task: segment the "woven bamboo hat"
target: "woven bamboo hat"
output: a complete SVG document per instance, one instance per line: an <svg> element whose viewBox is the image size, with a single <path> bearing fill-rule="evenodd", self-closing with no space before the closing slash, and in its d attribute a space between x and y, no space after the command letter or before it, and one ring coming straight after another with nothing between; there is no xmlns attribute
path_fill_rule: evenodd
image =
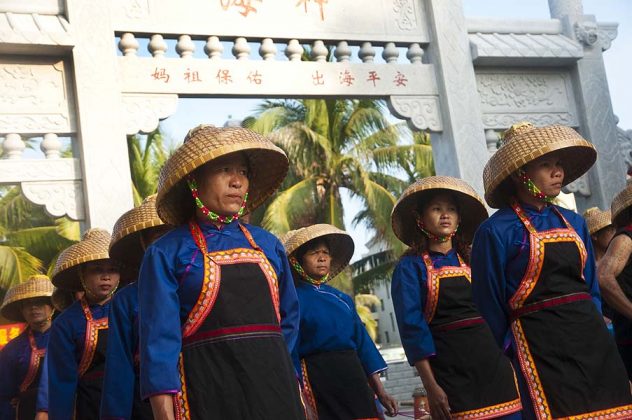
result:
<svg viewBox="0 0 632 420"><path fill-rule="evenodd" d="M131 267L136 268L140 265L144 252L141 240L141 235L142 231L165 225L157 214L156 207L156 195L152 195L144 199L140 206L128 211L121 216L114 225L113 232L109 247L109 253L110 257L118 260Z"/></svg>
<svg viewBox="0 0 632 420"><path fill-rule="evenodd" d="M586 221L590 236L591 235L608 226L612 225L611 218L611 211L609 210L603 211L596 207L593 207L586 210L583 214L583 216Z"/></svg>
<svg viewBox="0 0 632 420"><path fill-rule="evenodd" d="M70 290L83 290L81 283L78 269L80 265L88 262L100 260L111 259L108 252L111 236L106 230L98 228L86 230L80 242L74 244L64 250L59 256L55 265L52 276L52 283L57 287ZM120 283L124 284L124 276L122 272ZM125 277L125 281L130 280Z"/></svg>
<svg viewBox="0 0 632 420"><path fill-rule="evenodd" d="M594 163L596 159L596 151L593 145L583 138L573 128L557 125L536 128L532 123L523 122L514 125L503 134L502 144L490 159L483 170L483 179L485 191L485 198L489 206L493 208L501 208L505 203L511 186L507 183L511 174L526 164L549 153L555 152L559 154L565 175L563 185L566 185L578 178L587 171Z"/></svg>
<svg viewBox="0 0 632 420"><path fill-rule="evenodd" d="M237 127L226 127L220 128L210 125L201 125L189 131L183 143L166 162L160 173L156 205L158 214L164 222L175 226L185 223L194 215L194 206L190 191L186 184L186 176L206 163L220 157L239 152L246 154L249 167L249 195L246 212L251 212L264 202L279 186L287 174L289 163L286 154L266 138L248 129Z"/></svg>
<svg viewBox="0 0 632 420"><path fill-rule="evenodd" d="M74 292L66 289L62 289L55 287L51 297L53 306L57 311L62 312L73 303L75 299L74 296Z"/></svg>
<svg viewBox="0 0 632 420"><path fill-rule="evenodd" d="M460 218L459 231L468 243L472 240L475 230L488 216L487 210L481 199L472 187L463 180L447 176L431 176L419 180L407 187L396 203L391 214L391 222L394 233L401 241L410 246L414 246L418 236L422 234L417 225L417 217L419 208L430 195L441 191L451 193L454 197L458 205Z"/></svg>
<svg viewBox="0 0 632 420"><path fill-rule="evenodd" d="M619 192L614 198L611 204L612 223L619 228L624 227L632 221L630 215L630 207L632 207L632 184L629 184L626 188Z"/></svg>
<svg viewBox="0 0 632 420"><path fill-rule="evenodd" d="M325 239L330 249L331 260L330 277L332 279L343 270L347 266L353 255L354 251L354 241L348 233L329 224L316 224L291 231L282 236L285 249L288 257L295 255L299 249L315 239Z"/></svg>
<svg viewBox="0 0 632 420"><path fill-rule="evenodd" d="M3 317L13 321L21 322L25 321L21 311L21 302L28 299L41 297L48 298L52 307L52 301L50 301L54 287L47 275L35 275L30 277L27 281L19 284L9 289L4 298L0 311Z"/></svg>

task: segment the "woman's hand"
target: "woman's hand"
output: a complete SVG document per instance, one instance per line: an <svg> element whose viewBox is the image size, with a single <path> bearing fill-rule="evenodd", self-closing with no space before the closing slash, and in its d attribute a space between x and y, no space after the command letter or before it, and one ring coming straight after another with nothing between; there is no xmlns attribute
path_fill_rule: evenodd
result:
<svg viewBox="0 0 632 420"><path fill-rule="evenodd" d="M435 384L426 388L430 413L433 420L451 420L450 409L446 393L443 390L438 384Z"/></svg>
<svg viewBox="0 0 632 420"><path fill-rule="evenodd" d="M385 391L380 394L377 394L378 399L386 411L386 415L393 417L398 414L398 404L397 400L390 395Z"/></svg>

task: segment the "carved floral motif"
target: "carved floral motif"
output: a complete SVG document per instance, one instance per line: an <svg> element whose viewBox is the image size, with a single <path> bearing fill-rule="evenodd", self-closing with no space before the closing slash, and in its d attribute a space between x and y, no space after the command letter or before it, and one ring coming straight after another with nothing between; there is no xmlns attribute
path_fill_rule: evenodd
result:
<svg viewBox="0 0 632 420"><path fill-rule="evenodd" d="M433 131L439 131L443 130L438 97L434 96L390 96L389 106L391 110L396 116L407 119L416 129L423 130L429 129Z"/></svg>
<svg viewBox="0 0 632 420"><path fill-rule="evenodd" d="M149 133L157 128L160 120L168 117L176 111L178 96L174 94L124 94L123 97L126 133L130 135L140 132Z"/></svg>
<svg viewBox="0 0 632 420"><path fill-rule="evenodd" d="M22 182L21 185L22 192L27 199L35 204L44 205L47 212L54 217L60 217L65 215L74 220L83 220L85 217L82 205L83 201L83 195L81 181L57 181L55 182Z"/></svg>
<svg viewBox="0 0 632 420"><path fill-rule="evenodd" d="M395 12L396 16L395 20L399 29L406 31L410 31L416 29L418 25L413 0L393 0L393 11Z"/></svg>

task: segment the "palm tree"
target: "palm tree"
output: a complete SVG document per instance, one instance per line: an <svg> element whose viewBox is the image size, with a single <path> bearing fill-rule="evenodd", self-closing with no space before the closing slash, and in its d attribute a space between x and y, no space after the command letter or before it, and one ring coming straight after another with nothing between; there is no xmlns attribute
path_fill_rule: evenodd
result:
<svg viewBox="0 0 632 420"><path fill-rule="evenodd" d="M171 153L165 146L164 139L159 127L144 138L138 135L131 135L127 137L128 147L128 152L132 182L133 197L135 206L139 206L143 199L157 191L158 177L160 170Z"/></svg>
<svg viewBox="0 0 632 420"><path fill-rule="evenodd" d="M387 188L387 181L395 181L394 177L379 173L374 170L372 151L378 148L396 145L400 136L399 128L390 124L384 114L384 106L380 101L365 100L314 99L265 101L256 111L255 115L244 120L244 126L271 137L275 143L285 150L291 162L290 172L282 188L267 205L261 219L262 226L276 234L282 234L290 230L312 223L328 223L344 229L341 189L345 189L362 201L365 212L364 220L374 229L377 238L386 238L390 232L389 214L396 197Z"/></svg>
<svg viewBox="0 0 632 420"><path fill-rule="evenodd" d="M372 294L356 294L354 298L357 312L369 335L375 343L377 337L378 325L372 314L374 307L380 304L380 301L378 297Z"/></svg>
<svg viewBox="0 0 632 420"><path fill-rule="evenodd" d="M27 200L21 193L19 187L3 187L0 193L0 289L3 293L11 287L25 280L31 275L51 270L59 253L64 249L79 239L79 223L64 217L55 219L47 214L42 206L35 205Z"/></svg>

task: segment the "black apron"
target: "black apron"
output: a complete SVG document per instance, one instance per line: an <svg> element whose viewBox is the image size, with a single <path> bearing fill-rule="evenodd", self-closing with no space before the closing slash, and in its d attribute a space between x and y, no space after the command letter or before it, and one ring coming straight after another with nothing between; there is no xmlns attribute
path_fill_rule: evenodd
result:
<svg viewBox="0 0 632 420"><path fill-rule="evenodd" d="M306 408L306 416L308 420L329 420L378 419L374 393L369 386L365 371L355 350L344 350L312 354L301 359L303 382L303 395Z"/></svg>
<svg viewBox="0 0 632 420"><path fill-rule="evenodd" d="M194 240L204 256L204 277L202 289L197 301L182 327L183 344L179 362L181 389L175 398L176 418L197 420L208 419L304 419L304 413L299 394L299 386L287 347L280 329L279 297L276 273L245 227L239 226L252 247L213 252L208 252L205 239L198 225L191 221L190 227Z"/></svg>
<svg viewBox="0 0 632 420"><path fill-rule="evenodd" d="M98 319L93 319L92 314L86 301L82 297L81 304L87 321L85 338L84 349L79 365L79 378L77 389L75 407L75 420L91 420L98 419L100 414L100 406L105 364L106 356L107 342L108 316Z"/></svg>
<svg viewBox="0 0 632 420"><path fill-rule="evenodd" d="M602 317L593 302L583 275L583 269L587 256L583 241L558 210L553 208L567 227L537 232L520 206L515 201L512 206L530 235L530 259L524 276L515 294L510 298L509 305L512 312L511 329L516 343L517 357L529 391L534 411L538 419L564 418L569 417L585 419L592 418L617 419L632 418L632 396L624 367L614 342L606 327Z"/></svg>
<svg viewBox="0 0 632 420"><path fill-rule="evenodd" d="M39 383L41 372L41 363L46 353L46 348L38 349L32 331L29 330L28 335L29 343L31 351L29 366L27 373L19 388L19 394L15 402L17 404L16 409L16 420L32 420L36 414L36 403Z"/></svg>
<svg viewBox="0 0 632 420"><path fill-rule="evenodd" d="M625 365L629 380L632 380L632 320L631 320L615 311L612 311L611 320L612 320L615 338L619 351ZM623 270L617 278L618 283L627 298L632 300L632 259L629 259ZM626 227L618 231L616 235L625 235L632 239L632 232Z"/></svg>
<svg viewBox="0 0 632 420"><path fill-rule="evenodd" d="M470 268L459 257L460 267L445 266L435 270L428 252L422 255L427 270L427 298L423 316L430 327L437 355L428 359L437 382L447 395L453 418L486 419L499 417L520 411L521 405L515 374L510 361L498 346L488 326L482 318L472 300Z"/></svg>

